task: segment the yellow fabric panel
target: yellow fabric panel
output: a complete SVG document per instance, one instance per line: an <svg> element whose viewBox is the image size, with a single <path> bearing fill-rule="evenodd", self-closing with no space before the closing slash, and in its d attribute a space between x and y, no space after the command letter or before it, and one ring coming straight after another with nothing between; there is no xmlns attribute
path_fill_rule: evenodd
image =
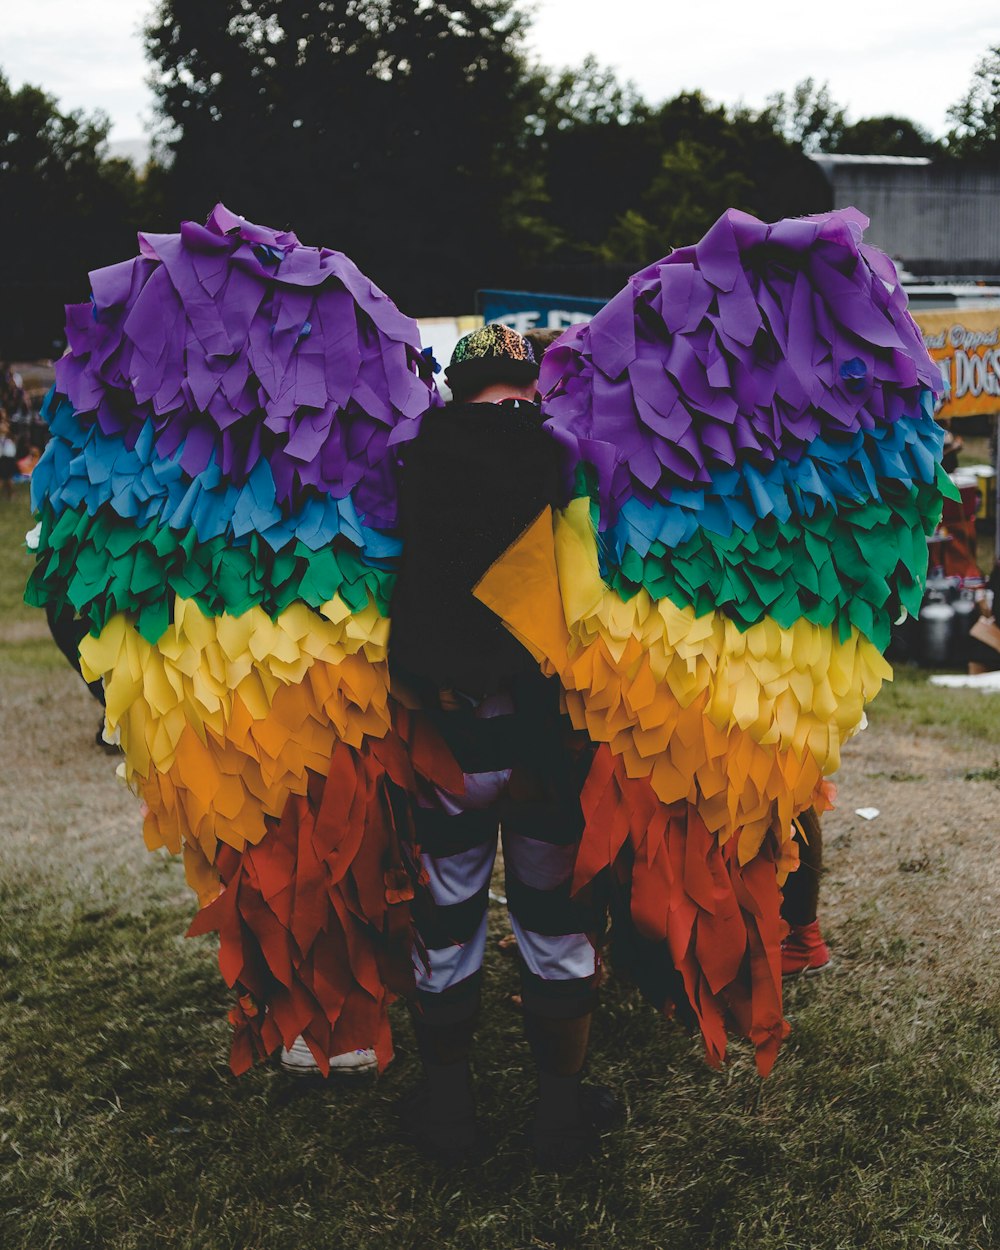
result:
<svg viewBox="0 0 1000 1250"><path fill-rule="evenodd" d="M256 721L237 695L233 703L233 715L223 736L209 729L203 742L189 725L179 738L171 768L132 779L149 808L143 831L149 848L164 846L173 853L183 850L189 881L205 902L214 893L213 878L204 875L205 866L213 864L218 841L240 849L259 842L266 832L264 816L280 816L290 795L305 795L309 771L325 775L337 740L359 747L363 736L382 737L389 729L387 666L372 666L363 656L352 656L335 666L316 662L299 685L279 688L268 716Z"/></svg>
<svg viewBox="0 0 1000 1250"><path fill-rule="evenodd" d="M476 594L540 660L560 675L573 723L623 757L629 776L648 776L661 801L695 803L710 829L723 840L740 830L740 861L752 858L771 825L790 836L792 816L818 798L823 776L839 767L840 746L861 724L864 707L892 671L876 648L855 631L841 644L831 631L801 619L789 630L768 619L742 633L722 614L697 615L666 600L653 601L644 589L626 603L602 582L588 499L580 498L559 514L543 513L477 585Z"/></svg>
<svg viewBox="0 0 1000 1250"><path fill-rule="evenodd" d="M184 854L186 876L204 904L218 891L218 879L213 866L219 841L241 850L265 836L264 816L280 816L290 795L305 794L310 770L325 775L336 741L358 747L365 736L383 737L389 728L387 647L388 623L372 606L354 615L338 599L324 606L322 616L297 603L273 621L257 608L239 617L205 617L192 601L176 600L173 624L154 647L146 642L122 614L113 618L100 636L85 639L81 647L82 665L89 679L104 678L109 726L120 728L126 780L148 806L143 829L147 846Z"/></svg>
<svg viewBox="0 0 1000 1250"><path fill-rule="evenodd" d="M104 679L108 726L119 729L130 773L146 777L152 767L164 772L172 766L177 745L186 727L190 726L204 743L208 729L224 737L237 696L255 720L265 720L279 689L299 684L317 660L335 666L349 656L362 654L372 666L385 661L389 624L372 604L354 615L338 597L324 605L321 616L303 604L294 604L273 621L260 607L238 616L205 617L195 602L176 597L173 622L154 647L146 642L123 614L114 616L99 636L87 636L80 645L81 666L88 680Z"/></svg>

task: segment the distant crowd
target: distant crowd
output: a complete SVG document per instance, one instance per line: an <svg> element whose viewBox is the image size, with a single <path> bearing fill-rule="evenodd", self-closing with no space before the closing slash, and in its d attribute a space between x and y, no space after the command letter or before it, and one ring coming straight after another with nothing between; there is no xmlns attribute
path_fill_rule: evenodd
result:
<svg viewBox="0 0 1000 1250"><path fill-rule="evenodd" d="M0 361L0 498L11 498L13 483L28 480L46 445L49 434L47 425L26 395L21 375L6 362Z"/></svg>

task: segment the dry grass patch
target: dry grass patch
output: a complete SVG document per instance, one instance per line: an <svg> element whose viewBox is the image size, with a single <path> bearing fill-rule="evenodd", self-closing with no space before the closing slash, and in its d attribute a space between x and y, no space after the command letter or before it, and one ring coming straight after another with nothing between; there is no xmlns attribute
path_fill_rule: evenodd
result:
<svg viewBox="0 0 1000 1250"><path fill-rule="evenodd" d="M447 1173L416 1158L396 1134L392 1103L417 1075L412 1039L403 1013L397 1013L400 1060L378 1085L354 1087L297 1083L269 1067L235 1081L227 1071L227 1002L210 939L183 939L193 908L178 863L143 850L135 801L115 779L115 763L93 745L97 706L51 644L35 634L0 649L4 757L0 789L0 1245L17 1250L253 1250L454 1247L458 1250L776 1250L917 1250L924 1247L993 1250L1000 1241L998 924L996 742L984 708L907 676L845 753L840 808L828 818L823 917L837 961L834 972L790 986L787 1006L795 1029L771 1078L760 1083L744 1044L720 1074L704 1067L695 1042L657 1018L612 977L595 1026L592 1068L627 1097L631 1117L598 1164L565 1178L538 1176L527 1167L524 1132L533 1086L518 1017L507 1005L515 970L490 947L487 998L476 1063L481 1115L490 1137L485 1162ZM11 511L0 518L0 601L10 606L25 563L12 546L25 519ZM28 616L28 609L0 610L0 632ZM871 804L882 814L867 824L853 810ZM921 723L934 702L943 728Z"/></svg>

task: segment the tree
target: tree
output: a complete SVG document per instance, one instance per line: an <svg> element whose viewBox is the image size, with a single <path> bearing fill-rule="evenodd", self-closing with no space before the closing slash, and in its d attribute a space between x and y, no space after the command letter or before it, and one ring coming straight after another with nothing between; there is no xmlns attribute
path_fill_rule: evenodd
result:
<svg viewBox="0 0 1000 1250"><path fill-rule="evenodd" d="M0 311L0 357L50 355L63 333L65 302L86 300L89 289L87 271L118 260L135 251L135 232L140 223L143 189L129 162L107 158L108 119L101 113L61 112L54 98L35 86L26 85L15 91L0 73L0 236L8 242L0 255L0 287L5 292Z"/></svg>
<svg viewBox="0 0 1000 1250"><path fill-rule="evenodd" d="M579 67L567 67L547 78L541 89L538 114L543 130L563 130L578 126L594 126L605 125L626 126L648 120L651 111L632 81L620 83L613 70L601 66L594 55L588 55Z"/></svg>
<svg viewBox="0 0 1000 1250"><path fill-rule="evenodd" d="M779 92L769 96L761 117L791 143L799 146L804 152L833 151L845 124L845 110L832 100L827 82L818 86L811 76L797 83L789 95Z"/></svg>
<svg viewBox="0 0 1000 1250"><path fill-rule="evenodd" d="M218 198L249 217L293 227L303 240L343 249L410 311L426 313L468 308L475 285L505 282L520 259L545 246L546 227L539 217L528 121L538 103L541 79L529 68L521 47L527 20L511 0L330 0L314 5L295 0L163 0L146 31L147 51L158 68L154 84L164 125L160 143L172 154L172 207L178 216L203 216Z"/></svg>
<svg viewBox="0 0 1000 1250"><path fill-rule="evenodd" d="M587 57L581 66L551 75L543 85L533 122L545 192L544 215L557 241L551 258L564 263L592 264L615 220L638 201L659 167L659 142L651 110L631 83L621 84L610 70L601 67L594 57Z"/></svg>
<svg viewBox="0 0 1000 1250"><path fill-rule="evenodd" d="M642 199L641 213L630 212L609 232L608 251L636 264L652 262L676 246L696 241L727 208L746 203L753 186L743 172L729 166L726 151L686 139L681 139L663 154L659 171Z"/></svg>
<svg viewBox="0 0 1000 1250"><path fill-rule="evenodd" d="M829 188L819 168L802 153L801 147L777 132L770 118L741 109L731 111L710 102L701 92L685 93L665 103L655 118L658 157L657 168L640 197L619 218L605 239L604 256L634 264L648 263L674 246L693 242L729 207L740 208L767 220L819 211L829 207Z"/></svg>
<svg viewBox="0 0 1000 1250"><path fill-rule="evenodd" d="M840 153L919 157L923 156L932 157L941 152L940 144L925 130L908 119L890 115L860 119L857 123L846 124L827 151Z"/></svg>
<svg viewBox="0 0 1000 1250"><path fill-rule="evenodd" d="M972 82L965 96L949 108L947 116L955 125L948 135L948 149L963 160L990 160L1000 163L1000 44L992 47L976 66Z"/></svg>

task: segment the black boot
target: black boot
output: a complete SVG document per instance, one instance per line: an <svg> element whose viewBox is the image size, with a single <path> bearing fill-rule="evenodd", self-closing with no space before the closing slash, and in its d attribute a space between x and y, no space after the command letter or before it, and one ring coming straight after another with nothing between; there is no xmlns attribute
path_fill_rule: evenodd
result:
<svg viewBox="0 0 1000 1250"><path fill-rule="evenodd" d="M448 1163L457 1163L476 1150L478 1142L474 1100L468 1059L447 1065L425 1064L425 1082L401 1104L401 1112L404 1126L421 1153Z"/></svg>
<svg viewBox="0 0 1000 1250"><path fill-rule="evenodd" d="M542 1170L560 1172L573 1169L586 1159L594 1157L600 1153L600 1134L586 1114L581 1097L581 1074L558 1076L540 1071L538 1075L539 1097L532 1128L532 1141L536 1162Z"/></svg>
<svg viewBox="0 0 1000 1250"><path fill-rule="evenodd" d="M532 1139L536 1161L544 1170L565 1171L600 1153L600 1132L620 1123L625 1116L620 1102L604 1087L583 1085L582 1076L591 1020L590 1014L572 1019L552 1019L525 1012L525 1029L537 1064L539 1097L532 1129Z"/></svg>
<svg viewBox="0 0 1000 1250"><path fill-rule="evenodd" d="M424 1083L400 1105L405 1127L422 1154L455 1164L474 1153L478 1143L474 1098L468 1057L475 1028L475 1019L446 1024L430 1024L424 1015L413 1012L413 1021L425 1074Z"/></svg>

